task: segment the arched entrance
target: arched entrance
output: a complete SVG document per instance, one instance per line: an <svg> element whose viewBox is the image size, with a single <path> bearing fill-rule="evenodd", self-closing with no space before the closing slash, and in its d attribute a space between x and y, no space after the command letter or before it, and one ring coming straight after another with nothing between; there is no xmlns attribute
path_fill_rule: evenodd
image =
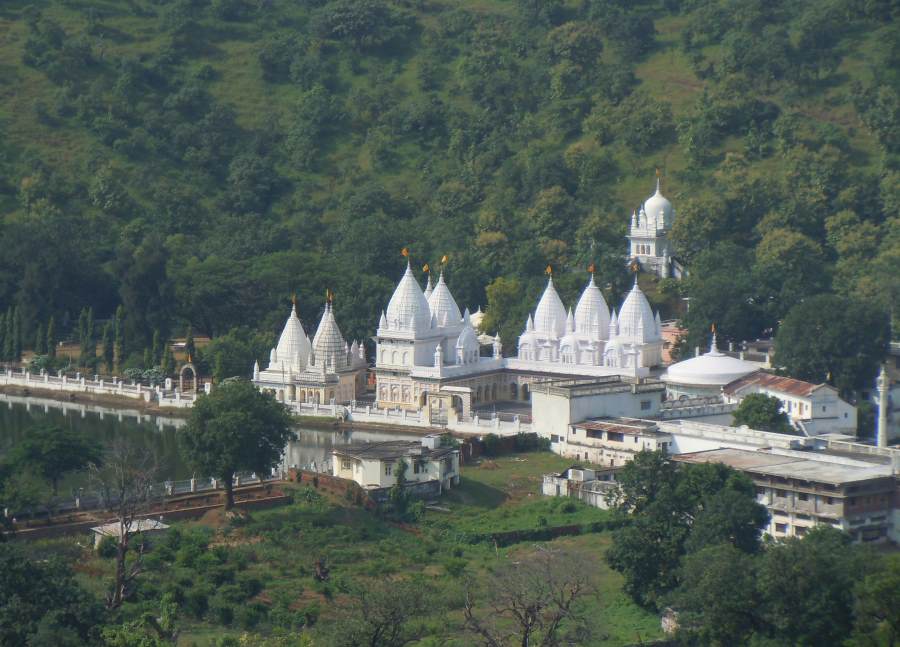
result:
<svg viewBox="0 0 900 647"><path fill-rule="evenodd" d="M182 367L179 374L179 391L183 393L185 392L185 376L189 373L191 377L189 384L189 390L190 390L196 393L198 386L198 378L196 368L192 362L187 362Z"/></svg>

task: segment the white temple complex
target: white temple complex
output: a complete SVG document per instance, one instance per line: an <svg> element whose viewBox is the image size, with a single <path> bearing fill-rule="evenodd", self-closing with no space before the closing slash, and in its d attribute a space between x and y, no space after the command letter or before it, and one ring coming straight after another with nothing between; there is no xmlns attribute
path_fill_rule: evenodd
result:
<svg viewBox="0 0 900 647"><path fill-rule="evenodd" d="M318 403L348 403L364 391L367 366L364 345L356 341L349 345L343 338L334 316L332 305L329 299L312 342L307 336L297 315L295 302L275 348L271 349L268 366L262 371L257 362L253 369L253 381L259 388L272 391L280 401Z"/></svg>
<svg viewBox="0 0 900 647"><path fill-rule="evenodd" d="M376 335L376 400L379 407L413 409L453 407L459 414L468 415L473 404L502 401L529 400L530 383L550 378L586 378L614 375L636 378L648 375L650 368L660 365L662 346L659 315L654 313L636 281L617 314L611 316L603 295L591 277L575 308L567 311L550 278L534 312L527 319L516 357L503 358L499 336L493 336L491 357L481 357L477 331L467 308L462 314L441 273L436 285L428 279L424 291L408 266L380 319Z"/></svg>

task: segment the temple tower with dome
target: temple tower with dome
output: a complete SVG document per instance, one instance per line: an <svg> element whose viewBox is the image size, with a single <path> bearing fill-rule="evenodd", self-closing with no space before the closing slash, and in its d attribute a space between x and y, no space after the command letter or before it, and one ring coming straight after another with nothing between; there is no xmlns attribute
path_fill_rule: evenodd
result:
<svg viewBox="0 0 900 647"><path fill-rule="evenodd" d="M660 179L658 173L655 193L646 200L638 212L632 213L628 237L629 243L629 263L636 261L644 271L655 273L661 278L681 278L681 266L673 259L673 250L669 237L674 221L675 213L671 202L661 194Z"/></svg>
<svg viewBox="0 0 900 647"><path fill-rule="evenodd" d="M332 300L330 295L312 342L306 334L296 312L296 299L275 348L271 348L268 365L262 371L257 362L253 368L253 381L260 389L272 392L279 401L327 404L333 402L339 404L350 402L364 391L367 366L364 345L356 341L349 345L343 337L334 316Z"/></svg>

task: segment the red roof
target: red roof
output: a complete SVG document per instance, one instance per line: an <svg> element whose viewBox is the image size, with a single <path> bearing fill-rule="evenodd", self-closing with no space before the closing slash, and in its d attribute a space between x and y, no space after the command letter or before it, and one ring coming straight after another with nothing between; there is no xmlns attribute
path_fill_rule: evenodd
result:
<svg viewBox="0 0 900 647"><path fill-rule="evenodd" d="M764 389L797 396L808 396L827 384L815 384L788 377L774 375L760 370L733 381L723 387L724 393L730 395L741 391L750 386L757 386Z"/></svg>

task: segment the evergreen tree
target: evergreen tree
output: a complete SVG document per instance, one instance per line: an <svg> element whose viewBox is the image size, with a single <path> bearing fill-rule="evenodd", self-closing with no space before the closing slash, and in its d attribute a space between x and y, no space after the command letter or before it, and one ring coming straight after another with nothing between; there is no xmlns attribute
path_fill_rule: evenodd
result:
<svg viewBox="0 0 900 647"><path fill-rule="evenodd" d="M12 330L13 338L13 346L12 359L17 362L21 361L22 353L22 341L21 318L19 307L16 305L13 316L13 326Z"/></svg>
<svg viewBox="0 0 900 647"><path fill-rule="evenodd" d="M165 344L161 365L163 373L168 376L174 373L175 369L175 362L173 353L169 344Z"/></svg>
<svg viewBox="0 0 900 647"><path fill-rule="evenodd" d="M50 358L54 358L56 355L56 346L55 323L54 318L52 315L47 323L46 341L47 353Z"/></svg>
<svg viewBox="0 0 900 647"><path fill-rule="evenodd" d="M222 353L216 353L215 358L213 372L213 377L215 382L218 383L224 378L224 359Z"/></svg>
<svg viewBox="0 0 900 647"><path fill-rule="evenodd" d="M163 353L162 342L160 331L156 329L153 334L152 347L152 357L153 365L156 366L160 365Z"/></svg>
<svg viewBox="0 0 900 647"><path fill-rule="evenodd" d="M7 314L0 312L0 361L6 361L6 341L7 337L6 320L6 315Z"/></svg>
<svg viewBox="0 0 900 647"><path fill-rule="evenodd" d="M115 313L114 332L114 362L116 366L120 366L124 359L125 345L125 336L124 325L125 311L123 306L119 305Z"/></svg>
<svg viewBox="0 0 900 647"><path fill-rule="evenodd" d="M82 308L82 309L79 315L78 324L78 329L77 333L78 337L79 347L80 362L83 363L85 354L85 340L87 324L87 308Z"/></svg>
<svg viewBox="0 0 900 647"><path fill-rule="evenodd" d="M145 370L149 369L153 367L153 359L152 354L150 348L145 348L143 358L143 367Z"/></svg>
<svg viewBox="0 0 900 647"><path fill-rule="evenodd" d="M188 358L188 361L192 361L196 356L196 350L192 330L192 326L188 325L186 333L185 344L185 352Z"/></svg>
<svg viewBox="0 0 900 647"><path fill-rule="evenodd" d="M114 349L112 337L112 324L108 321L103 329L102 336L102 354L107 372L112 373L114 364Z"/></svg>
<svg viewBox="0 0 900 647"><path fill-rule="evenodd" d="M35 333L34 350L35 355L42 355L46 354L46 349L44 331L43 325L39 324Z"/></svg>

